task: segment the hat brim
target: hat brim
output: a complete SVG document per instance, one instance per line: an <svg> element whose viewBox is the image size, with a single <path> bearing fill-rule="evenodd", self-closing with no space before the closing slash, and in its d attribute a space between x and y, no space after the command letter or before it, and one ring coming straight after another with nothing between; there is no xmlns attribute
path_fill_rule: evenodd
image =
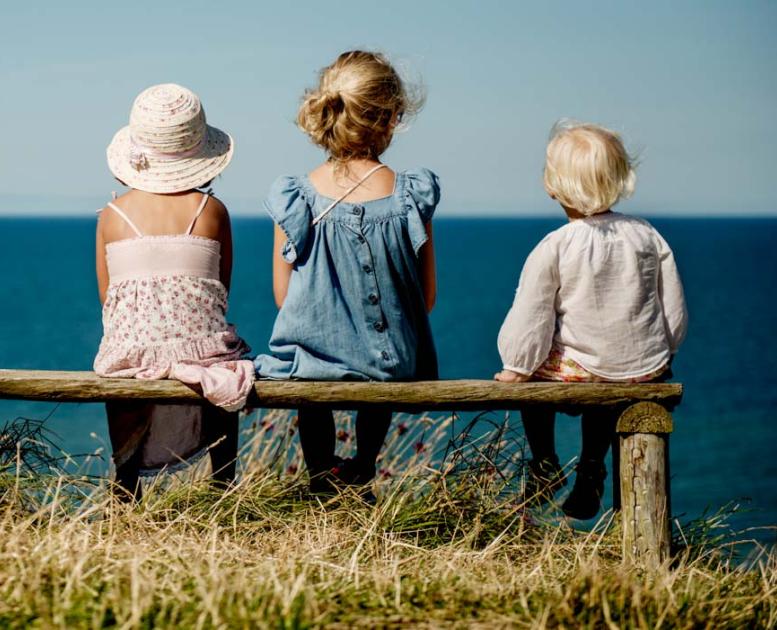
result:
<svg viewBox="0 0 777 630"><path fill-rule="evenodd" d="M114 176L130 187L152 193L176 193L200 187L213 179L223 171L231 161L234 149L234 143L230 135L208 124L206 139L197 155L174 160L161 160L152 156L147 156L147 165L141 170L134 169L130 161L131 142L129 126L119 129L107 149L107 159L109 168Z"/></svg>

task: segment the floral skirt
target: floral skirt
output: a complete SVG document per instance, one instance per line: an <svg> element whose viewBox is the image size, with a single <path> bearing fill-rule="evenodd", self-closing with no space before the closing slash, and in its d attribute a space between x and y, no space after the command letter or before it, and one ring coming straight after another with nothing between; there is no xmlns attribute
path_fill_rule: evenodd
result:
<svg viewBox="0 0 777 630"><path fill-rule="evenodd" d="M588 371L573 359L564 356L561 350L554 345L547 359L534 373L532 377L535 380L570 382L613 382L613 380L598 376ZM616 382L636 383L652 381L667 376L669 366L668 364L649 374Z"/></svg>

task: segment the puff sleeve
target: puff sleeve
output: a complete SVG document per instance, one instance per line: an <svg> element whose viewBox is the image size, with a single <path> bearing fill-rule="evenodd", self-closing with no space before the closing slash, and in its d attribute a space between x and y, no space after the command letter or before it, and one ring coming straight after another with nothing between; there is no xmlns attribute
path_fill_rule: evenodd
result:
<svg viewBox="0 0 777 630"><path fill-rule="evenodd" d="M287 239L282 251L283 258L289 263L294 263L304 251L308 240L312 218L310 208L301 186L296 177L290 176L281 176L272 184L267 198L264 203L264 207L272 219L284 233Z"/></svg>
<svg viewBox="0 0 777 630"><path fill-rule="evenodd" d="M427 241L426 225L430 222L440 200L440 187L437 175L425 168L414 170L405 171L406 180L404 192L408 223L408 231L414 251L417 255L420 249Z"/></svg>

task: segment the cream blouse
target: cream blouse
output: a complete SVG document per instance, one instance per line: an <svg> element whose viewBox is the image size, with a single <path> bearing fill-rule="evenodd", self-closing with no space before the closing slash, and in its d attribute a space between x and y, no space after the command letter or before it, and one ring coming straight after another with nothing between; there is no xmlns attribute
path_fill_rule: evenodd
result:
<svg viewBox="0 0 777 630"><path fill-rule="evenodd" d="M686 334L687 314L682 286L672 252L665 240L647 221L612 212L572 221L547 235L529 255L522 271L514 302L500 330L497 346L505 369L530 376L545 360L554 344L565 357L571 358L593 374L615 381L644 376L666 365Z"/></svg>

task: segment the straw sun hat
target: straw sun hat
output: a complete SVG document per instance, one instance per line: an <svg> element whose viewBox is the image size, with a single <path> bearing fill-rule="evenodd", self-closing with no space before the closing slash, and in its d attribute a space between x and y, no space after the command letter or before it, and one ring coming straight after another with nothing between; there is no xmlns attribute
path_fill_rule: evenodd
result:
<svg viewBox="0 0 777 630"><path fill-rule="evenodd" d="M233 140L227 133L206 124L205 114L198 97L188 89L175 84L161 84L147 88L134 101L130 115L129 125L118 131L107 149L108 166L116 177L130 187L151 193L176 193L199 187L213 179L227 167L233 155Z"/></svg>

